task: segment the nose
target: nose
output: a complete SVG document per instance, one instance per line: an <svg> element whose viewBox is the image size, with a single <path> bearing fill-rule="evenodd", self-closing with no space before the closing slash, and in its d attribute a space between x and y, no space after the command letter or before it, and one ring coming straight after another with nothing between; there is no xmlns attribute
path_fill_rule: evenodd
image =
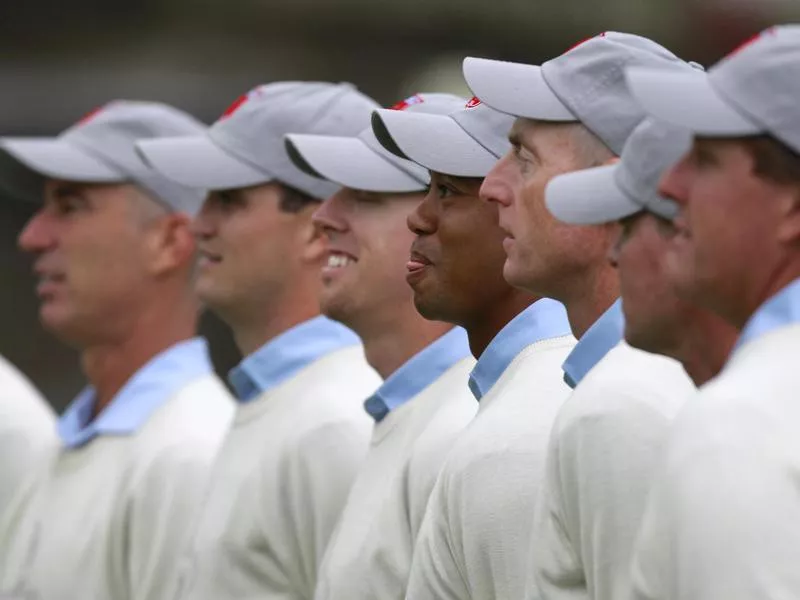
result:
<svg viewBox="0 0 800 600"><path fill-rule="evenodd" d="M664 172L658 184L658 190L661 195L672 200L682 206L686 205L688 196L687 191L687 185L690 168L688 157L684 157L676 164Z"/></svg>
<svg viewBox="0 0 800 600"><path fill-rule="evenodd" d="M346 188L344 188L325 200L312 215L312 221L316 228L324 232L329 232L333 231L340 232L346 231L347 228L345 204L343 196L346 194Z"/></svg>
<svg viewBox="0 0 800 600"><path fill-rule="evenodd" d="M433 209L433 204L435 200L433 196L436 192L432 187L423 200L409 215L407 219L407 225L410 231L418 236L432 234L436 229L436 221Z"/></svg>
<svg viewBox="0 0 800 600"><path fill-rule="evenodd" d="M512 173L513 165L510 164L513 159L510 151L495 165L485 178L481 186L479 193L479 197L483 200L489 202L496 202L502 207L510 207L513 201Z"/></svg>
<svg viewBox="0 0 800 600"><path fill-rule="evenodd" d="M57 239L54 224L45 209L41 209L29 220L20 233L18 237L18 245L21 250L28 253L41 253L50 249L56 245Z"/></svg>
<svg viewBox="0 0 800 600"><path fill-rule="evenodd" d="M191 226L192 234L199 239L208 239L212 237L216 234L218 225L217 219L218 215L209 196L204 203L200 211L192 221Z"/></svg>

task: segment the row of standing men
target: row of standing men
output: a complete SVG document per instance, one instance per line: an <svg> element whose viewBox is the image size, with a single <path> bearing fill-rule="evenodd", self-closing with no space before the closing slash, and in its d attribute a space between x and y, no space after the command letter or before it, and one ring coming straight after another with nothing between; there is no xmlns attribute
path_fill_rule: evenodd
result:
<svg viewBox="0 0 800 600"><path fill-rule="evenodd" d="M0 598L45 600L290 599L726 600L800 597L800 524L797 355L800 330L800 25L767 29L707 71L642 36L607 31L538 66L467 57L463 72L475 98L421 92L385 110L348 83L282 82L259 86L240 98L209 128L173 107L151 102L114 101L91 113L56 138L1 138L0 148L14 159L0 177L16 190L39 185L39 208L18 237L19 248L33 256L42 324L59 339L79 349L88 386L56 420L32 387L5 362L0 373ZM205 341L195 337L197 317L205 306L228 323L244 358L227 377L236 399L213 373Z"/></svg>

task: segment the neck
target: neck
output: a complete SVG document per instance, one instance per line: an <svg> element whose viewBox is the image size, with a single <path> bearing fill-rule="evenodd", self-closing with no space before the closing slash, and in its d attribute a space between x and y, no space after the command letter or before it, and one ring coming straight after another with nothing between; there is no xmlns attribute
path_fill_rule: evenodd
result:
<svg viewBox="0 0 800 600"><path fill-rule="evenodd" d="M481 356L492 341L505 326L522 312L540 298L522 290L512 289L510 294L501 301L491 305L487 310L481 312L474 321L467 323L463 325L467 332L472 355L477 359Z"/></svg>
<svg viewBox="0 0 800 600"><path fill-rule="evenodd" d="M683 329L684 335L679 336L679 341L674 351L662 353L681 362L685 370L696 386L700 386L717 376L724 366L739 334L739 330L728 323L721 318L707 311L703 311Z"/></svg>
<svg viewBox="0 0 800 600"><path fill-rule="evenodd" d="M571 329L575 337L580 339L586 332L619 297L619 282L617 272L611 267L602 267L592 276L576 278L578 285L564 293L560 299L564 304L566 308Z"/></svg>
<svg viewBox="0 0 800 600"><path fill-rule="evenodd" d="M366 360L385 380L411 358L449 331L454 326L444 323L425 320L417 314L415 317L396 321L389 326L377 327L371 327L369 332L357 332L363 341Z"/></svg>
<svg viewBox="0 0 800 600"><path fill-rule="evenodd" d="M157 296L162 303L143 311L127 330L127 334L115 340L109 340L86 346L81 352L81 361L83 370L89 382L95 390L96 398L93 417L99 414L133 375L155 356L180 342L187 340L195 336L198 312L197 306L193 299L187 297L181 302L169 302L170 299Z"/></svg>
<svg viewBox="0 0 800 600"><path fill-rule="evenodd" d="M734 314L728 315L728 320L741 330L757 310L771 298L779 293L786 287L800 278L800 260L787 260L775 270L773 274L765 281L764 285L759 286L759 292L740 304L741 310Z"/></svg>
<svg viewBox="0 0 800 600"><path fill-rule="evenodd" d="M319 315L318 288L316 273L312 281L311 277L301 278L284 286L281 290L270 293L269 297L261 296L254 298L246 305L235 307L220 315L230 326L237 346L243 356L248 356L279 335L292 328Z"/></svg>

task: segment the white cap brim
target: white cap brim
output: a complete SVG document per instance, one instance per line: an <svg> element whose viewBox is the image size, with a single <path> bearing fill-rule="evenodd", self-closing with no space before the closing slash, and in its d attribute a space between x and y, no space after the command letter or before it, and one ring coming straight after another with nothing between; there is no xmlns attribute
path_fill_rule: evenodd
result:
<svg viewBox="0 0 800 600"><path fill-rule="evenodd" d="M1 138L0 148L31 170L43 176L55 179L79 182L108 183L125 181L127 177L122 173L106 163L101 161L74 144L55 138Z"/></svg>
<svg viewBox="0 0 800 600"><path fill-rule="evenodd" d="M197 189L218 190L242 188L267 183L273 179L269 174L254 167L227 152L214 143L207 135L195 136L169 137L138 141L136 145L144 160L155 170L167 178L179 184Z"/></svg>
<svg viewBox="0 0 800 600"><path fill-rule="evenodd" d="M620 165L615 164L572 172L557 176L550 180L545 189L545 202L548 209L557 219L563 222L576 225L591 225L614 222L644 210L643 206L635 202L624 193L616 183L616 171Z"/></svg>
<svg viewBox="0 0 800 600"><path fill-rule="evenodd" d="M474 139L450 116L421 113L413 113L394 110L380 109L373 113L372 124L375 135L384 147L391 152L400 151L403 157L413 161L431 171L458 177L485 177L498 160L495 156Z"/></svg>
<svg viewBox="0 0 800 600"><path fill-rule="evenodd" d="M755 135L761 133L762 129L739 113L716 92L711 83L707 73L700 71L680 71L634 68L626 70L627 81L631 92L644 110L652 116L672 124L686 128L699 135L711 137L715 136L732 137Z"/></svg>
<svg viewBox="0 0 800 600"><path fill-rule="evenodd" d="M540 67L531 65L471 57L466 57L463 63L463 74L470 89L482 102L495 109L515 116L548 121L573 122L577 119L552 91L545 80Z"/></svg>
<svg viewBox="0 0 800 600"><path fill-rule="evenodd" d="M361 140L357 138L326 136L303 134L291 134L286 136L286 146L290 156L297 166L309 174L354 189L377 192L398 193L421 191L425 188L419 181L395 166L375 152Z"/></svg>

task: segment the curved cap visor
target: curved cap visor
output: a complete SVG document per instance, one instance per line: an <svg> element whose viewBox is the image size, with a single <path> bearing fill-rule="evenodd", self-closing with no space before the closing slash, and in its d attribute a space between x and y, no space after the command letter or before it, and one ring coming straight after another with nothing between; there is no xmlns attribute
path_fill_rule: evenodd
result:
<svg viewBox="0 0 800 600"><path fill-rule="evenodd" d="M29 169L45 177L69 181L107 183L127 181L126 175L88 153L76 145L59 139L47 138L35 139L1 138L0 147Z"/></svg>
<svg viewBox="0 0 800 600"><path fill-rule="evenodd" d="M711 137L715 136L730 137L747 136L762 133L762 128L745 118L718 94L712 85L706 73L699 71L682 71L630 68L625 72L631 92L644 110L652 116L672 124L686 128L699 135Z"/></svg>
<svg viewBox="0 0 800 600"><path fill-rule="evenodd" d="M169 179L184 186L202 189L215 190L241 188L266 183L273 179L270 175L227 153L205 136L188 136L145 140L137 142L137 148L147 163L154 169Z"/></svg>
<svg viewBox="0 0 800 600"><path fill-rule="evenodd" d="M373 130L377 138L386 149L394 153L400 152L401 157L411 160L431 171L459 177L486 177L498 159L459 126L457 122L449 116L420 113L413 113L384 109L374 111L372 118Z"/></svg>
<svg viewBox="0 0 800 600"><path fill-rule="evenodd" d="M470 89L482 102L495 109L518 117L522 117L555 121L573 122L577 120L575 116L559 99L551 89L543 77L540 66L471 57L466 57L463 62L463 75Z"/></svg>
<svg viewBox="0 0 800 600"><path fill-rule="evenodd" d="M300 134L288 134L286 138L286 147L293 161L308 174L325 179L346 187L366 191L399 193L420 191L425 188L420 182L402 171L377 154L358 138L337 137Z"/></svg>
<svg viewBox="0 0 800 600"><path fill-rule="evenodd" d="M616 174L619 164L615 164L562 174L553 178L545 187L545 202L548 209L557 219L563 222L576 225L593 225L616 221L641 211L644 207L630 199L619 187L616 182Z"/></svg>

